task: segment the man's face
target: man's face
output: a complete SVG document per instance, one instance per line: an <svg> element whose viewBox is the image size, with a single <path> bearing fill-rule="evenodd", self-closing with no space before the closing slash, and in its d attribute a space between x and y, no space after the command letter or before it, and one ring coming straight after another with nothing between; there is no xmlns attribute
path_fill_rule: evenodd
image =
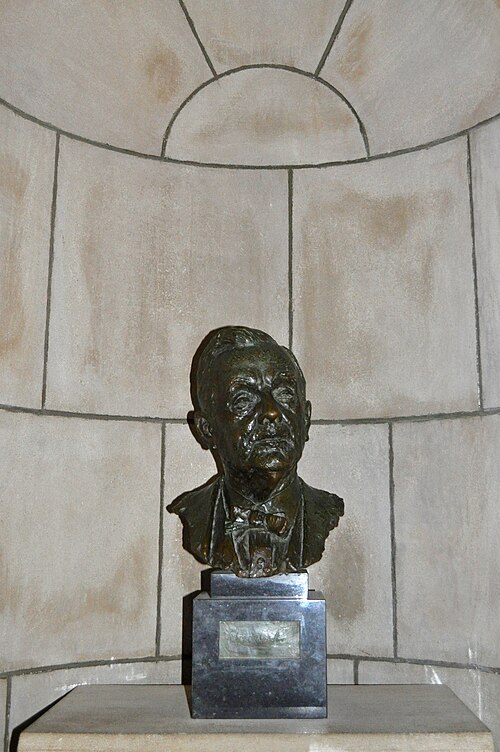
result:
<svg viewBox="0 0 500 752"><path fill-rule="evenodd" d="M310 423L310 403L306 402L298 369L285 350L277 346L261 345L253 347L240 349L221 355L217 362L217 376L216 397L212 416L209 420L213 441L229 474L246 474L252 471L270 472L283 474L292 469L300 459Z"/></svg>

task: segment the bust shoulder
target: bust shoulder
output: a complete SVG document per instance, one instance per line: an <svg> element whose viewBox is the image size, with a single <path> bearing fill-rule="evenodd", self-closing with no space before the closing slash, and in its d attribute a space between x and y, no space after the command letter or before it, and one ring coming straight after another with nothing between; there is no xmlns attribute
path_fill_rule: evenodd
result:
<svg viewBox="0 0 500 752"><path fill-rule="evenodd" d="M211 563L208 561L211 539L211 533L214 510L220 487L220 476L216 476L204 485L183 493L167 506L167 511L177 514L183 523L183 537L184 547L203 563Z"/></svg>
<svg viewBox="0 0 500 752"><path fill-rule="evenodd" d="M329 528L330 530L338 524L338 520L344 513L344 503L342 498L335 494L321 489L317 489L307 484L301 479L305 503L313 508L315 513L327 517L331 517L334 524Z"/></svg>
<svg viewBox="0 0 500 752"><path fill-rule="evenodd" d="M344 503L342 498L335 494L327 491L311 487L301 479L304 501L304 531L303 566L307 567L320 559L324 550L325 542L329 532L337 526L340 518L344 513Z"/></svg>
<svg viewBox="0 0 500 752"><path fill-rule="evenodd" d="M193 515L198 516L201 510L205 511L206 505L211 503L214 499L214 495L218 492L220 483L220 476L216 476L203 485L183 493L171 502L167 507L167 511L177 514L182 518L185 517L188 519Z"/></svg>

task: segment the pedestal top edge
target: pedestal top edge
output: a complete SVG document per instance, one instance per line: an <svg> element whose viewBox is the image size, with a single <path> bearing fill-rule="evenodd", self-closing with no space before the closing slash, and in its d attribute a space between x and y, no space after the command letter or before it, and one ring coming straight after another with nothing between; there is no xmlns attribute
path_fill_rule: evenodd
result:
<svg viewBox="0 0 500 752"><path fill-rule="evenodd" d="M212 597L268 597L307 598L309 577L307 571L303 570L292 573L280 574L269 577L253 578L240 577L233 573L221 570L213 570L209 573L209 592Z"/></svg>

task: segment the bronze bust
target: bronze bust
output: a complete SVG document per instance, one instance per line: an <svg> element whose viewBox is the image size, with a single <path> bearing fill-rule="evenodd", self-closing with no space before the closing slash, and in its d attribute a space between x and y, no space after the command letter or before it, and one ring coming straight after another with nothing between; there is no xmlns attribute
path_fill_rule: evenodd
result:
<svg viewBox="0 0 500 752"><path fill-rule="evenodd" d="M294 354L262 331L239 326L228 326L213 331L204 339L193 360L192 381L194 430L200 443L214 454L220 473L202 487L184 493L168 506L168 510L179 515L184 527L184 547L200 561L217 569L230 570L242 577L264 577L305 568L321 558L328 533L337 525L344 508L342 499L334 494L309 487L297 474L297 465L308 437L312 406L306 399L305 379Z"/></svg>

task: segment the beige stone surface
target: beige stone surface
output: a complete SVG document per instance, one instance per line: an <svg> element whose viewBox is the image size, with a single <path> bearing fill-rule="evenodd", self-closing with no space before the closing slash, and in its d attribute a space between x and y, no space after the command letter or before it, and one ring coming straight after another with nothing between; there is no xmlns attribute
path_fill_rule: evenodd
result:
<svg viewBox="0 0 500 752"><path fill-rule="evenodd" d="M154 654L156 619L160 474L160 425L51 417L2 412L0 416L0 486L2 501L0 517L0 548L2 559L0 574L0 666L2 670L98 659L139 657Z"/></svg>
<svg viewBox="0 0 500 752"><path fill-rule="evenodd" d="M354 674L353 663L351 660L341 659L327 659L327 680L328 684L339 684L343 685L348 684L354 684Z"/></svg>
<svg viewBox="0 0 500 752"><path fill-rule="evenodd" d="M140 3L129 2L117 3L112 0L87 0L82 3L68 3L63 0L37 0L37 2L2 2L0 11L0 96L26 112L63 129L90 139L141 152L159 154L165 127L173 113L192 90L212 76L177 0L144 0Z"/></svg>
<svg viewBox="0 0 500 752"><path fill-rule="evenodd" d="M420 152L365 164L295 172L294 185L294 351L303 364L317 418L361 418L477 409L475 318L465 138Z"/></svg>
<svg viewBox="0 0 500 752"><path fill-rule="evenodd" d="M367 154L358 122L346 103L325 84L296 72L272 68L254 68L240 71L218 79L199 91L180 112L173 124L166 144L166 157L212 164L260 165L296 165L364 158Z"/></svg>
<svg viewBox="0 0 500 752"><path fill-rule="evenodd" d="M305 481L315 487L332 491L344 498L345 514L338 527L329 535L322 560L309 568L311 587L323 591L327 606L327 649L329 654L392 655L391 559L388 448L388 430L386 425L367 425L363 426L312 426L310 442L306 446L299 470Z"/></svg>
<svg viewBox="0 0 500 752"><path fill-rule="evenodd" d="M332 32L344 5L344 0L275 0L271 3L265 0L187 0L186 4L197 30L214 66L218 72L248 64L269 63L292 66L314 72L327 45Z"/></svg>
<svg viewBox="0 0 500 752"><path fill-rule="evenodd" d="M7 679L0 679L0 745L4 737L5 731L6 717L6 713L7 709L6 705L7 699Z"/></svg>
<svg viewBox="0 0 500 752"><path fill-rule="evenodd" d="M384 153L417 145L458 132L500 112L500 7L491 0L462 0L451 3L441 3L428 0L417 2L402 2L398 0L382 0L376 3L353 2L321 75L339 88L357 109L367 129L373 153Z"/></svg>
<svg viewBox="0 0 500 752"><path fill-rule="evenodd" d="M83 752L98 750L128 750L145 752L164 749L167 742L169 749L185 752L201 747L206 752L237 749L247 752L266 747L277 751L310 752L314 750L337 752L383 752L450 751L493 752L491 735L482 723L445 687L415 686L381 687L329 687L330 716L325 720L191 720L183 687L78 687L22 734L19 750L76 750Z"/></svg>
<svg viewBox="0 0 500 752"><path fill-rule="evenodd" d="M285 174L235 170L224 172L174 165L118 154L63 139L61 149L58 215L56 231L48 374L47 407L115 414L185 417L189 404L189 369L195 350L208 331L220 325L242 323L267 330L282 342L288 340L288 274L287 179Z"/></svg>
<svg viewBox="0 0 500 752"><path fill-rule="evenodd" d="M182 653L183 598L201 589L200 573L208 567L197 562L192 555L185 551L182 546L182 525L177 515L165 512L164 521L163 552L162 604L161 617L162 621L161 650L162 655L178 655ZM187 425L167 425L165 436L165 471L164 502L166 506L182 493L201 485L216 473L216 467L211 454L200 447Z"/></svg>
<svg viewBox="0 0 500 752"><path fill-rule="evenodd" d="M393 664L385 662L375 662L361 661L359 665L359 684L414 684L418 683L445 684L479 717L492 732L496 747L500 751L500 675L486 672L476 669L470 670L428 665L402 664Z"/></svg>
<svg viewBox="0 0 500 752"><path fill-rule="evenodd" d="M498 549L500 474L500 416L484 417L394 425L394 464L399 656L499 666L500 580Z"/></svg>
<svg viewBox="0 0 500 752"><path fill-rule="evenodd" d="M11 733L18 726L77 686L84 685L113 684L180 684L180 660L156 662L140 662L117 664L102 666L78 667L12 677L11 709L9 729Z"/></svg>
<svg viewBox="0 0 500 752"><path fill-rule="evenodd" d="M39 407L41 403L50 230L50 215L52 196L56 135L21 119L0 105L0 403Z"/></svg>
<svg viewBox="0 0 500 752"><path fill-rule="evenodd" d="M482 374L483 380L483 400L486 407L500 406L500 216L500 120L496 120L492 125L478 129L471 136L471 158L478 286Z"/></svg>

